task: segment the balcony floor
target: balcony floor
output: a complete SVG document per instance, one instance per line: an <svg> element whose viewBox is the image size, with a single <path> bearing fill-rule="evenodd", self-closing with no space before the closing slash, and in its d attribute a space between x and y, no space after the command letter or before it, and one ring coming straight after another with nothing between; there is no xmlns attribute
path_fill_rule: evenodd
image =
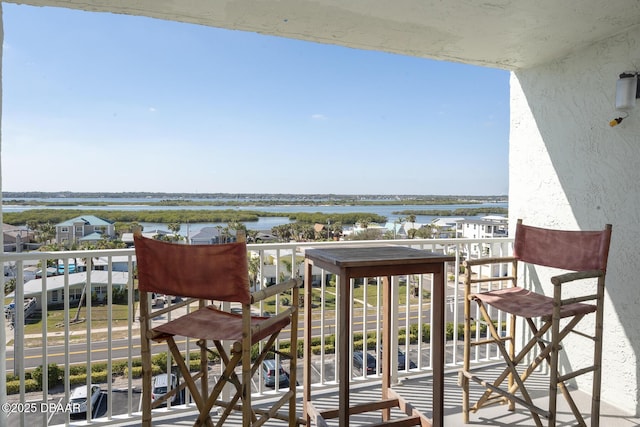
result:
<svg viewBox="0 0 640 427"><path fill-rule="evenodd" d="M497 426L535 426L529 412L521 406L517 406L515 412L509 412L504 405L493 405L470 415L470 425ZM400 394L430 417L431 393L431 378L427 376L408 380L395 387ZM457 385L457 373L451 372L445 376L445 426L462 426L461 390ZM601 410L600 425L605 426L628 427L640 425L640 417L626 414L611 405L601 402ZM378 399L380 395L379 382L351 384L351 404L362 403ZM182 413L173 415L167 414L154 416L154 426L192 426L196 417ZM546 390L543 374L534 374L527 382L529 391L536 403L546 407ZM314 404L321 409L335 408L337 390L333 388L314 391ZM577 425L563 397L558 395L558 427ZM349 426L358 426L380 421L379 413L375 412L351 417ZM589 411L590 395L576 391L572 395L583 412L588 426L591 418L586 415ZM472 398L481 396L483 389L479 384L471 383ZM234 415L224 424L230 426L241 426L240 417ZM268 426L282 426L286 424L278 420L264 424ZM337 420L329 420L330 425L338 425ZM121 425L134 427L140 423ZM301 412L302 406L300 402L297 410ZM217 417L213 417L214 424ZM401 415L399 411L395 415Z"/></svg>

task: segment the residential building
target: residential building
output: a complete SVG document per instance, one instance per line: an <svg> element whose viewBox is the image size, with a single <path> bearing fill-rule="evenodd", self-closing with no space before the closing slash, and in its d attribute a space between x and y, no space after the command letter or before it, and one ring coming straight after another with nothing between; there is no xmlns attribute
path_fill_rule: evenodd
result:
<svg viewBox="0 0 640 427"><path fill-rule="evenodd" d="M115 237L115 226L110 222L92 215L84 215L56 224L56 242L63 244L80 243L84 237L88 241L98 241L105 237L110 239Z"/></svg>
<svg viewBox="0 0 640 427"><path fill-rule="evenodd" d="M469 219L461 219L457 221L458 237L478 239L500 237L508 237L508 218L499 216L488 216L477 219L473 218Z"/></svg>
<svg viewBox="0 0 640 427"><path fill-rule="evenodd" d="M109 281L111 281L112 288L119 289L126 289L129 279L129 272L115 271L111 272L111 279L108 271L102 271L92 270L90 274L91 288L89 295L95 294L97 300L102 302L106 301ZM47 299L46 302L47 306L62 306L65 296L65 275L56 275L48 278L46 288ZM68 288L67 297L71 303L79 301L83 290L87 282L88 272L80 272L68 274ZM42 309L44 303L41 301L42 291L42 282L40 278L27 281L24 285L24 298L36 298L36 309ZM7 297L12 297L15 295L11 294Z"/></svg>
<svg viewBox="0 0 640 427"><path fill-rule="evenodd" d="M3 232L4 252L21 252L24 250L36 249L39 245L35 244L34 232L23 227L19 227L7 224L2 224Z"/></svg>
<svg viewBox="0 0 640 427"><path fill-rule="evenodd" d="M155 229L153 230L143 230L142 233L143 236L149 238L156 238L164 236L169 236L173 234L168 231L160 229ZM125 243L129 247L133 247L134 243L133 234L132 232L126 232L122 234L121 239L123 243Z"/></svg>
<svg viewBox="0 0 640 427"><path fill-rule="evenodd" d="M215 244L231 242L235 241L235 231L233 230L230 231L226 229L219 227L203 227L199 232L192 236L191 235L190 242L192 244Z"/></svg>
<svg viewBox="0 0 640 427"><path fill-rule="evenodd" d="M459 222L465 219L461 217L447 217L445 218L438 218L433 220L431 224L430 224L433 230L431 235L435 238L451 238L458 237L458 233L457 231Z"/></svg>

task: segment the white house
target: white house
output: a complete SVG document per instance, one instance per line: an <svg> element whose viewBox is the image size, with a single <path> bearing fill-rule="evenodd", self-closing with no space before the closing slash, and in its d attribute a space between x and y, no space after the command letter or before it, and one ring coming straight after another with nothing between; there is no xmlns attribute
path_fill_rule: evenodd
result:
<svg viewBox="0 0 640 427"><path fill-rule="evenodd" d="M477 219L462 219L457 221L458 237L477 239L501 237L508 237L508 220L506 217L496 216L487 216Z"/></svg>
<svg viewBox="0 0 640 427"><path fill-rule="evenodd" d="M46 281L47 305L58 305L64 303L65 293L65 275L49 276ZM91 270L90 274L91 288L91 292L86 295L88 299L94 292L97 296L98 300L105 300L107 296L108 285L109 281L108 271ZM79 301L88 276L87 272L69 273L69 282L67 296L71 303ZM35 297L37 300L37 308L41 310L42 306L41 296L42 294L42 279L35 279L27 281L24 285L24 298L30 298ZM111 273L111 283L113 288L125 289L129 281L129 272L115 271ZM13 293L7 297L15 297Z"/></svg>

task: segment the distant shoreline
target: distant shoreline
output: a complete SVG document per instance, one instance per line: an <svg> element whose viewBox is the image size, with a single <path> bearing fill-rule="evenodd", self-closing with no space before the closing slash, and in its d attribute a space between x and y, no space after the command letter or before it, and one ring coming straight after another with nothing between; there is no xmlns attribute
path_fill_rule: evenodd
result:
<svg viewBox="0 0 640 427"><path fill-rule="evenodd" d="M504 203L508 202L507 196L501 195L482 196L450 195L347 195L325 194L283 194L277 193L267 194L197 193L162 193L140 192L124 192L118 193L102 192L3 192L3 204L28 206L32 205L49 206L76 206L81 199L83 205L92 206L100 206L117 204L124 205L144 204L150 206L224 206L297 205L423 205L459 204Z"/></svg>

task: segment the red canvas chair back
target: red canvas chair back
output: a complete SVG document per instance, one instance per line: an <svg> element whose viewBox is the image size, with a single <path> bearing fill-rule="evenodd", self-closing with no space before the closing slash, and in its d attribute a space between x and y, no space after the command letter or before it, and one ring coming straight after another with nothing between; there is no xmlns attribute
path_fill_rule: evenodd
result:
<svg viewBox="0 0 640 427"><path fill-rule="evenodd" d="M518 221L515 237L514 248L514 256L524 262L573 271L599 270L606 271L611 231L610 226L601 231L577 231L555 230L546 229L525 225Z"/></svg>
<svg viewBox="0 0 640 427"><path fill-rule="evenodd" d="M136 233L134 239L138 271L138 287L142 291L204 299L250 303L247 251L245 242L209 245L192 245L178 244L146 238Z"/></svg>

